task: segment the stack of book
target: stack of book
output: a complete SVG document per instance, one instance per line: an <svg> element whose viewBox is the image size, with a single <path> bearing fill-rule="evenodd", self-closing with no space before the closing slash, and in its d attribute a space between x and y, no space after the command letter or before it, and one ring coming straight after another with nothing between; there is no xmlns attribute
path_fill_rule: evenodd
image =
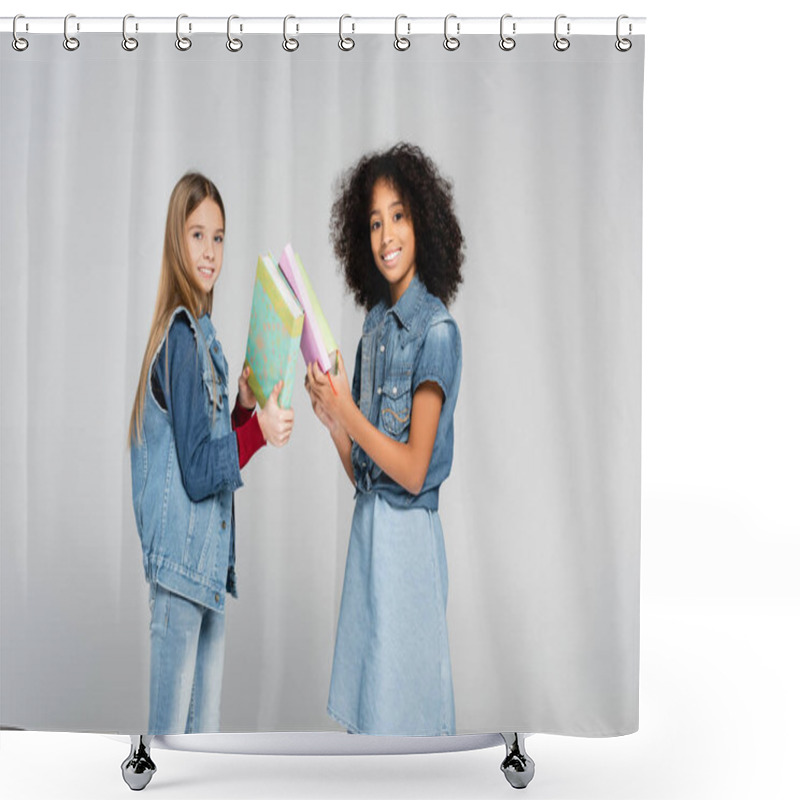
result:
<svg viewBox="0 0 800 800"><path fill-rule="evenodd" d="M337 346L302 262L288 243L277 262L270 254L258 258L246 353L245 365L250 367L249 383L256 396L259 406L263 407L276 384L282 379L284 383L278 399L279 406L287 409L291 404L298 351L302 352L306 365L316 362L323 372L328 373L335 366Z"/></svg>

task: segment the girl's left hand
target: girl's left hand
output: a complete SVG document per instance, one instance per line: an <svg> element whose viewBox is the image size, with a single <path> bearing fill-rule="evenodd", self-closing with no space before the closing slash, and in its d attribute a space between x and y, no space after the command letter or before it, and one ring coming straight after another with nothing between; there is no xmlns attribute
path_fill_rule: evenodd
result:
<svg viewBox="0 0 800 800"><path fill-rule="evenodd" d="M250 373L250 366L245 366L238 380L239 404L251 412L255 408L257 401L255 394L249 384L248 380Z"/></svg>
<svg viewBox="0 0 800 800"><path fill-rule="evenodd" d="M344 366L344 361L341 354L338 350L336 355L338 369L325 374L315 362L307 368L306 385L315 407L338 426L342 421L342 415L348 402L352 404L352 399L349 381Z"/></svg>

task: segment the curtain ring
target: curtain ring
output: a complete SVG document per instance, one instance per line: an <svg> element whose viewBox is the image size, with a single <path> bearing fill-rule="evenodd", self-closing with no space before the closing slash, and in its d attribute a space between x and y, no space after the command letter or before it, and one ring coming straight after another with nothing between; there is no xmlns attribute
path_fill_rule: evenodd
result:
<svg viewBox="0 0 800 800"><path fill-rule="evenodd" d="M399 51L406 51L411 45L410 39L399 36L399 21L402 19L407 19L407 15L400 15L396 16L394 29L395 35L394 47ZM408 32L410 35L410 26L407 22Z"/></svg>
<svg viewBox="0 0 800 800"><path fill-rule="evenodd" d="M176 20L176 40L175 44L176 48L182 51L185 51L191 48L192 44L192 40L190 38L182 36L180 30L180 23L182 19L188 18L188 14L179 14Z"/></svg>
<svg viewBox="0 0 800 800"><path fill-rule="evenodd" d="M513 37L505 35L504 28L505 20L513 18L511 14L504 14L500 20L500 40L499 45L501 49L507 52L514 49L516 45L516 41ZM515 22L512 27L512 32L515 32Z"/></svg>
<svg viewBox="0 0 800 800"><path fill-rule="evenodd" d="M445 49L451 52L457 50L460 46L460 40L457 36L460 31L460 23L457 23L456 31L457 35L456 36L450 36L448 33L448 23L450 19L455 19L457 18L455 14L449 14L445 17L444 24L444 38L443 45Z"/></svg>
<svg viewBox="0 0 800 800"><path fill-rule="evenodd" d="M554 33L555 39L553 45L556 50L560 52L566 51L570 46L570 40L563 36L559 36L558 27L559 20L568 18L565 14L560 14L555 17L554 28ZM567 24L567 35L569 35L571 26L569 22Z"/></svg>
<svg viewBox="0 0 800 800"><path fill-rule="evenodd" d="M12 46L15 51L20 52L26 50L29 45L28 40L19 36L17 32L17 20L26 18L20 14L14 17L12 27L13 38L12 42Z"/></svg>
<svg viewBox="0 0 800 800"><path fill-rule="evenodd" d="M631 40L627 38L622 38L620 35L620 24L622 19L629 19L628 15L621 15L617 18L616 25L616 39L615 46L618 51L622 52L626 52L630 50L632 46ZM632 31L632 27L629 23L629 35Z"/></svg>
<svg viewBox="0 0 800 800"><path fill-rule="evenodd" d="M241 50L243 46L242 40L231 36L231 22L235 19L239 19L238 15L232 15L228 17L227 26L227 38L226 47L231 52L237 52Z"/></svg>
<svg viewBox="0 0 800 800"><path fill-rule="evenodd" d="M284 40L282 44L284 50L288 52L295 52L299 47L299 41L295 38L288 37L287 31L288 21L297 18L291 15L287 15L284 19L283 30L283 34ZM297 30L299 30L299 26L297 26Z"/></svg>
<svg viewBox="0 0 800 800"><path fill-rule="evenodd" d="M339 39L338 46L343 51L349 51L353 49L355 45L354 39L350 37L344 37L343 32L343 24L345 19L353 19L349 14L343 14L339 20ZM355 29L354 23L352 25L352 33Z"/></svg>
<svg viewBox="0 0 800 800"><path fill-rule="evenodd" d="M68 20L77 16L74 14L67 14L64 21L64 39L63 46L67 51L76 51L81 44L77 38L69 36L68 31Z"/></svg>
<svg viewBox="0 0 800 800"><path fill-rule="evenodd" d="M123 17L122 26L122 40L121 45L124 50L131 52L137 49L139 42L135 37L131 37L127 35L127 21L134 18L133 14L128 14Z"/></svg>

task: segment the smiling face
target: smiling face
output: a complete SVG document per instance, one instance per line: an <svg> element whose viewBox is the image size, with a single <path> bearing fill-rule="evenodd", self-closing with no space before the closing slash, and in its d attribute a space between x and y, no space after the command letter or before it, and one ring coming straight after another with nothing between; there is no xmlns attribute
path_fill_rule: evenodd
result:
<svg viewBox="0 0 800 800"><path fill-rule="evenodd" d="M413 223L409 212L396 189L386 179L378 179L373 188L370 217L370 235L371 247L375 264L389 285L392 304L396 303L408 287L416 271L415 237Z"/></svg>
<svg viewBox="0 0 800 800"><path fill-rule="evenodd" d="M207 196L187 218L185 224L185 236L186 252L189 261L188 265L193 279L200 288L207 294L212 290L221 270L223 257L224 221L219 205Z"/></svg>

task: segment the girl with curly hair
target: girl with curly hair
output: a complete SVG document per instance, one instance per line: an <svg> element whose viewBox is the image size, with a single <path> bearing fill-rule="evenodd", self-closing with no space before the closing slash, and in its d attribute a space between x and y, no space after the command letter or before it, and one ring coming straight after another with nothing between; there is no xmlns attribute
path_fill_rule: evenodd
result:
<svg viewBox="0 0 800 800"><path fill-rule="evenodd" d="M443 535L438 513L439 488L452 468L455 411L462 365L460 332L447 307L460 285L464 242L453 207L452 186L418 147L401 143L384 152L366 156L343 177L332 212L331 237L349 289L367 313L356 355L352 390L338 352L336 374L324 375L314 363L307 372L306 384L315 414L327 428L356 493L328 702L328 714L351 732L388 735L435 735L455 733L455 715L446 618L448 580Z"/></svg>

